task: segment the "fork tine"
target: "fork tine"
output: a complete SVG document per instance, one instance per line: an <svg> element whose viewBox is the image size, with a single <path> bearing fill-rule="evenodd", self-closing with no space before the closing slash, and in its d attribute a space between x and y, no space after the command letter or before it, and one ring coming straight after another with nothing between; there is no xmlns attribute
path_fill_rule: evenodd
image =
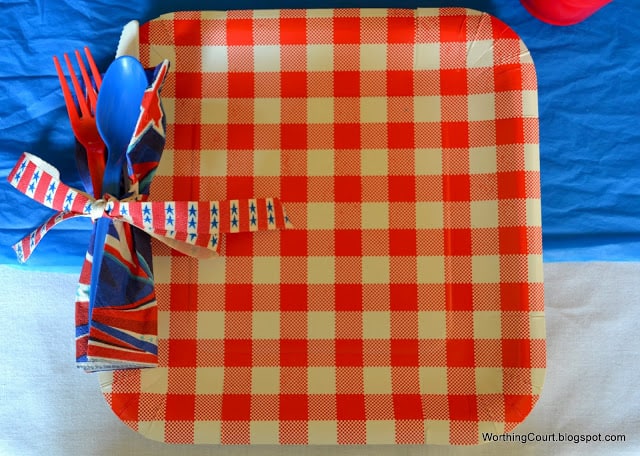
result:
<svg viewBox="0 0 640 456"><path fill-rule="evenodd" d="M81 74L85 87L86 96L89 101L89 108L91 111L95 111L97 100L96 93L92 82L89 76L85 65L82 57L79 51L75 49L75 54Z"/></svg>
<svg viewBox="0 0 640 456"><path fill-rule="evenodd" d="M97 91L99 91L102 83L101 75L97 67L94 59L88 47L84 46L84 51L88 61L95 83Z"/></svg>
<svg viewBox="0 0 640 456"><path fill-rule="evenodd" d="M90 111L85 98L82 94L83 92L68 55L65 52L64 56L70 75L72 82L76 95L76 97L82 116L90 116Z"/></svg>
<svg viewBox="0 0 640 456"><path fill-rule="evenodd" d="M59 80L62 90L65 103L69 117L72 123L76 121L79 116L75 102L69 86L59 61L55 55L53 58Z"/></svg>

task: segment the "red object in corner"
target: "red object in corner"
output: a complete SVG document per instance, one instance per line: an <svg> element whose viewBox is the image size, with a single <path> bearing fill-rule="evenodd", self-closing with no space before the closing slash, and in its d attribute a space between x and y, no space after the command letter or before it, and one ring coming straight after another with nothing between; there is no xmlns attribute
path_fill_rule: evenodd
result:
<svg viewBox="0 0 640 456"><path fill-rule="evenodd" d="M551 1L547 0L520 0L523 6L534 16L540 20L551 24L564 26L573 25L582 21L613 0L555 0Z"/></svg>

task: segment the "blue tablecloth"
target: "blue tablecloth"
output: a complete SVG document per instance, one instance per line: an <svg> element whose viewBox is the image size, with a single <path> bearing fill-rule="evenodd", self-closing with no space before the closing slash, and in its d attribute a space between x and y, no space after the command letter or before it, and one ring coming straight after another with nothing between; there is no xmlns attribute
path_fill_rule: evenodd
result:
<svg viewBox="0 0 640 456"><path fill-rule="evenodd" d="M409 8L447 6L466 7L485 11L503 20L517 32L531 51L538 72L544 261L640 260L640 130L640 50L637 44L640 2L616 0L582 23L568 27L550 26L530 16L517 0L441 0L398 0L391 2L380 0L274 0L248 0L212 2L175 0L162 2L118 0L103 2L61 0L56 2L8 0L2 2L3 26L0 30L0 43L4 51L0 55L0 264L17 264L10 246L49 216L48 209L26 199L6 183L6 177L23 150L35 153L60 168L64 182L79 187L80 183L73 158L73 138L51 56L89 45L100 69L105 69L113 58L122 27L132 19L144 22L168 11L207 9L225 10L229 9L375 7ZM89 220L73 220L53 230L26 266L33 269L68 271L79 271L89 238L90 224Z"/></svg>

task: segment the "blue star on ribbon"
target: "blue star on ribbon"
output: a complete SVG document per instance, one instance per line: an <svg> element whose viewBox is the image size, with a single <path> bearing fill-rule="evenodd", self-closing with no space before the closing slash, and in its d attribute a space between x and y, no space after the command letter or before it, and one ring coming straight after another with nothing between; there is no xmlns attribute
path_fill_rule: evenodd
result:
<svg viewBox="0 0 640 456"><path fill-rule="evenodd" d="M69 211L71 210L71 204L73 200L73 196L70 194L68 194L65 199L64 210L68 212Z"/></svg>

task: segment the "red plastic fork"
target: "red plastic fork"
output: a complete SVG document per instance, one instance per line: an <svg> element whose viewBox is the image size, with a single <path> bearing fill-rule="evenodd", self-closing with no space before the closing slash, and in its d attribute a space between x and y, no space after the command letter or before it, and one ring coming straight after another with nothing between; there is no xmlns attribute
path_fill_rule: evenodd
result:
<svg viewBox="0 0 640 456"><path fill-rule="evenodd" d="M84 46L84 50L93 78L93 83L88 73L82 57L79 51L75 49L75 54L84 85L84 91L80 84L68 55L64 53L64 59L71 78L72 85L75 93L75 98L69 86L57 56L53 57L54 62L62 90L72 129L76 138L84 147L87 153L87 161L95 198L102 196L102 182L105 166L105 144L100 135L96 126L95 109L97 102L97 96L101 83L101 75L88 48Z"/></svg>

